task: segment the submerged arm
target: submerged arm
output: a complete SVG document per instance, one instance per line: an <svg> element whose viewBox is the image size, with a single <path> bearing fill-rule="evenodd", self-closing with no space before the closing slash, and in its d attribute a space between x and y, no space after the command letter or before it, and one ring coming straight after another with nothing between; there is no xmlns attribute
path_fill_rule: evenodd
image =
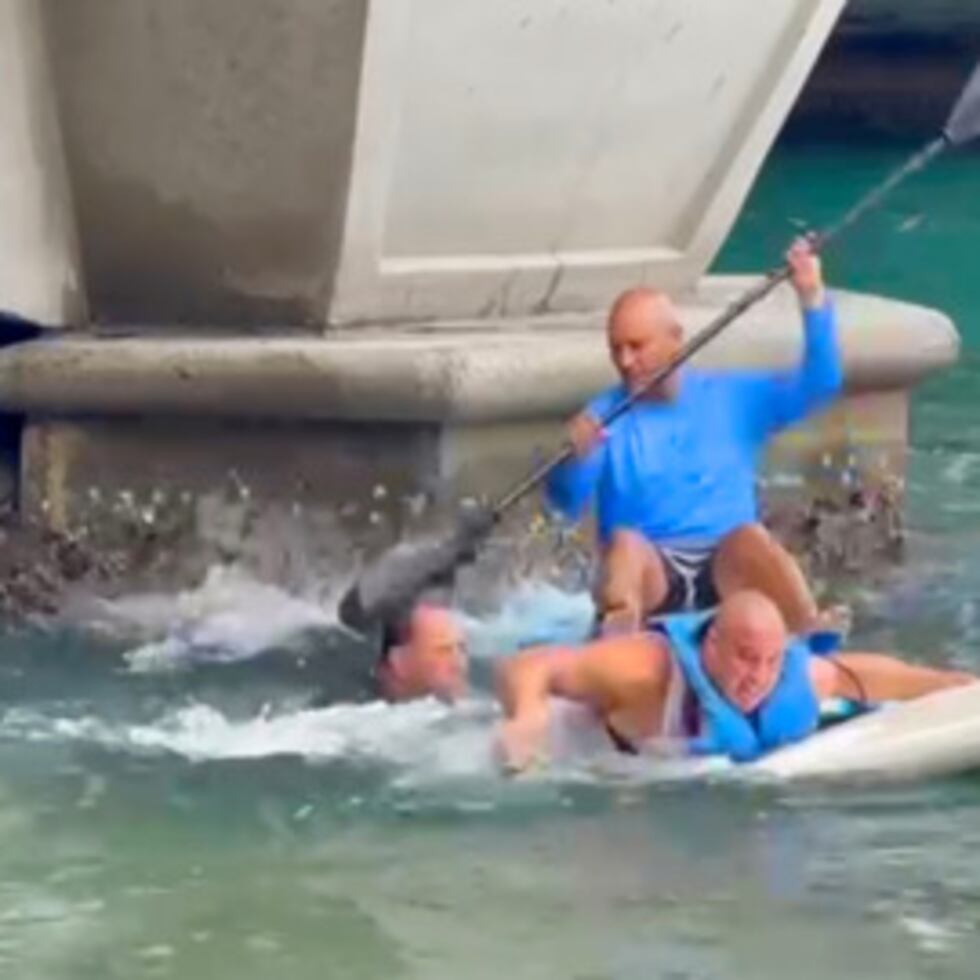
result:
<svg viewBox="0 0 980 980"><path fill-rule="evenodd" d="M824 658L813 658L810 665L811 678L818 696L823 698L840 697L852 700L877 702L893 700L910 700L940 690L976 682L978 678L968 673L934 668L907 663L891 655L861 652L847 652Z"/></svg>
<svg viewBox="0 0 980 980"><path fill-rule="evenodd" d="M843 373L837 334L836 313L827 296L819 255L814 252L812 238L805 237L796 239L786 255L791 274L791 281L802 310L804 343L802 360L796 368L772 375L769 414L765 427L771 432L792 424L828 403L843 385Z"/></svg>

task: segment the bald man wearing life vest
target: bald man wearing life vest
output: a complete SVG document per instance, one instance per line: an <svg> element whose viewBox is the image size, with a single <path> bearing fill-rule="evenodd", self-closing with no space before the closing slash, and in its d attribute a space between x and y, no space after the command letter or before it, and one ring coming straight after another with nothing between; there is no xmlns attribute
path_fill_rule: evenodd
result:
<svg viewBox="0 0 980 980"><path fill-rule="evenodd" d="M683 338L676 312L668 296L651 289L632 289L617 298L607 324L608 349L622 383L597 396L569 425L568 436L576 455L553 473L546 490L549 502L569 519L577 520L594 506L603 564L597 597L603 633L637 631L648 615L706 608L737 589L756 588L774 600L794 633L819 628L817 605L795 560L759 522L755 489L757 457L774 434L829 404L843 384L834 310L825 290L819 259L804 238L794 243L787 256L803 318L803 355L799 364L789 369L709 371L683 366L604 431L600 420L629 393L637 391L678 352Z"/></svg>
<svg viewBox="0 0 980 980"><path fill-rule="evenodd" d="M521 771L548 754L553 699L564 699L588 706L616 749L633 754L664 740L690 754L720 754L739 762L748 762L784 745L804 739L818 728L821 701L836 697L864 703L913 699L937 690L977 682L973 675L908 664L890 655L860 652L815 652L809 643L791 635L777 606L760 592L747 590L731 593L714 613L667 617L651 631L607 637L578 648L544 647L522 652L502 663L497 672L497 693L505 715L497 739L506 769Z"/></svg>

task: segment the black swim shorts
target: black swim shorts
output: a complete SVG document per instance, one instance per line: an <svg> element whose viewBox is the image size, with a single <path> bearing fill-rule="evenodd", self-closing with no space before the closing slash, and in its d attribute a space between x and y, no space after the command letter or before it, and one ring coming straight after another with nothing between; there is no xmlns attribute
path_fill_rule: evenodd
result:
<svg viewBox="0 0 980 980"><path fill-rule="evenodd" d="M712 563L717 549L714 545L686 547L677 547L657 545L657 550L665 567L668 589L666 599L653 613L658 615L712 608L719 600L712 573Z"/></svg>

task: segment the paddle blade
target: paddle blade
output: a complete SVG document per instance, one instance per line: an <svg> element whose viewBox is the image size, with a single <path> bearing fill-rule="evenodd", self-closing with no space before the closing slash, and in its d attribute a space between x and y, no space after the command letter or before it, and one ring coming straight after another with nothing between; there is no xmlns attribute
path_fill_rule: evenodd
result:
<svg viewBox="0 0 980 980"><path fill-rule="evenodd" d="M493 528L495 521L494 513L481 509L476 509L461 515L452 533L400 543L383 554L365 570L341 601L338 612L341 622L357 632L364 632L366 624L387 621L405 615L428 587L451 579L452 573L460 565L474 560L477 545Z"/></svg>
<svg viewBox="0 0 980 980"><path fill-rule="evenodd" d="M342 623L358 632L363 632L367 624L395 619L407 613L416 599L431 583L451 571L457 559L456 542L452 536L400 544L383 554L366 569L344 597L338 609L338 616Z"/></svg>
<svg viewBox="0 0 980 980"><path fill-rule="evenodd" d="M980 136L980 63L974 69L960 97L952 111L943 132L947 140L953 145L962 145Z"/></svg>

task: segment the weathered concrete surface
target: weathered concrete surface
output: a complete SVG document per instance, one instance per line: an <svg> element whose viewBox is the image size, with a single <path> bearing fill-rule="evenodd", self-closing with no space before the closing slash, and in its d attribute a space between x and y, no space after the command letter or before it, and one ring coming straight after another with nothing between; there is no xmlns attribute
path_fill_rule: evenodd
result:
<svg viewBox="0 0 980 980"><path fill-rule="evenodd" d="M44 323L62 324L77 321L81 315L81 286L75 252L73 220L41 29L33 0L0 0L0 311L9 310Z"/></svg>
<svg viewBox="0 0 980 980"><path fill-rule="evenodd" d="M92 319L106 322L200 324L245 328L256 323L298 324L319 322L337 257L349 170L367 0L42 0L78 222Z"/></svg>
<svg viewBox="0 0 980 980"><path fill-rule="evenodd" d="M19 513L0 507L0 618L15 619L54 612L71 593L104 595L150 587L180 587L195 582L217 563L241 563L262 579L288 587L309 587L313 578L326 586L352 569L354 547L378 550L428 510L440 491L439 434L435 426L246 423L211 420L120 418L31 421L23 429Z"/></svg>
<svg viewBox="0 0 980 980"><path fill-rule="evenodd" d="M538 323L532 327L442 331L365 331L328 339L304 337L264 339L82 338L34 341L0 352L0 404L28 414L201 416L254 419L456 423L481 423L563 417L612 378L600 322L585 327ZM933 310L883 299L842 292L837 296L848 390L908 388L925 375L955 361L959 339L949 320ZM699 362L706 365L774 365L790 363L800 355L799 314L789 289L783 289L742 319L703 352ZM696 331L747 285L745 278L707 279L698 293L687 296L681 312L688 330Z"/></svg>
<svg viewBox="0 0 980 980"><path fill-rule="evenodd" d="M164 502L171 510L191 503L185 491L197 498L208 493L231 491L257 500L340 509L353 502L361 516L367 516L372 487L383 485L387 492L377 505L384 512L388 496L395 499L433 487L440 477L438 431L433 425L355 425L325 422L304 424L249 423L196 419L193 424L170 418L131 417L112 419L43 420L29 422L24 435L23 493L28 516L42 517L53 526L65 529L80 512L99 511L118 493L130 492L118 504L157 508Z"/></svg>

